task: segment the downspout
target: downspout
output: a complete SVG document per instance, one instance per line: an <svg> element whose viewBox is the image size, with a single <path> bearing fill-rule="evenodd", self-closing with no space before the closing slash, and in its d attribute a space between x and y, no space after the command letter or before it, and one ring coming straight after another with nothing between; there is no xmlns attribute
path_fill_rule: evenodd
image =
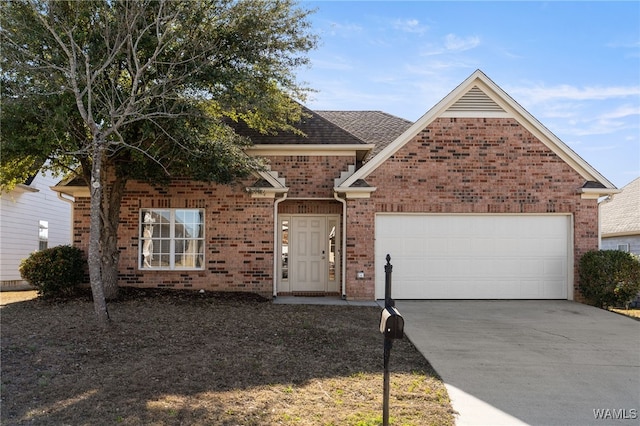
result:
<svg viewBox="0 0 640 426"><path fill-rule="evenodd" d="M57 197L61 200L66 202L70 204L71 215L70 222L70 231L69 240L71 245L73 245L74 241L73 242L74 230L74 211L75 197L70 196L66 198L62 192L57 192L56 190L57 194Z"/></svg>
<svg viewBox="0 0 640 426"><path fill-rule="evenodd" d="M278 209L278 205L287 198L287 192L284 192L283 197L275 200L274 205L274 247L273 251L274 255L273 270L273 298L277 297L278 268L278 266L280 259L278 256L279 251L279 247L278 232L279 228Z"/></svg>
<svg viewBox="0 0 640 426"><path fill-rule="evenodd" d="M602 248L602 242L601 219L602 215L601 214L601 206L609 202L613 199L613 195L607 195L607 196L602 199L603 200L598 201L598 249L601 250Z"/></svg>
<svg viewBox="0 0 640 426"><path fill-rule="evenodd" d="M341 248L341 295L342 299L346 299L346 226L347 220L346 222L347 205L346 200L339 197L337 192L334 191L334 197L337 201L341 203L343 207L342 210Z"/></svg>

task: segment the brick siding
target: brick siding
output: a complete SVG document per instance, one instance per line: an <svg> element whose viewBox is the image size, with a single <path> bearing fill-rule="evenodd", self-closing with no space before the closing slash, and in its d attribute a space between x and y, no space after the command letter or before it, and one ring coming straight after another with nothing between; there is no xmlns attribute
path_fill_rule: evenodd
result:
<svg viewBox="0 0 640 426"><path fill-rule="evenodd" d="M263 198L252 198L245 190L256 178L233 185L217 185L178 179L165 186L154 186L135 181L128 182L122 201L118 237L120 254L119 273L119 286L188 289L203 289L213 291L237 291L252 292L268 296L273 293L273 199ZM205 269L198 271L155 271L139 269L139 213L141 208L205 208ZM323 198L322 200L288 200L279 205L279 213L284 214L342 214L341 203L332 200L334 180L356 160L352 157L344 156L325 157L303 156L270 157L272 169L280 172L280 177L285 177L290 197ZM88 252L90 202L89 198L77 198L74 207L73 241L74 245Z"/></svg>
<svg viewBox="0 0 640 426"><path fill-rule="evenodd" d="M582 253L598 247L596 200L582 200L578 192L585 180L532 134L512 119L439 118L427 127L365 179L377 189L368 200L349 200L348 206L347 269L347 294L354 298L370 299L374 297L375 262L382 259L374 259L373 237L376 212L462 213L571 213L574 219L574 270ZM357 280L354 271L365 271L366 280ZM574 287L578 283L576 269ZM574 294L579 299L576 287Z"/></svg>
<svg viewBox="0 0 640 426"><path fill-rule="evenodd" d="M347 298L355 300L374 299L375 283L375 262L382 259L374 259L375 212L463 213L571 213L574 219L574 268L583 252L597 248L597 201L581 199L578 190L585 180L534 136L512 119L441 118L436 120L367 177L367 183L378 188L369 199L351 199L347 201L347 223L346 284ZM119 238L121 255L119 284L123 286L184 288L224 291L244 291L270 295L273 288L273 199L251 197L243 188L251 186L252 180L229 186L177 180L166 186L151 186L138 182L129 182L123 200ZM145 271L138 269L138 220L140 208L205 208L205 269L201 271ZM356 160L348 156L283 156L269 158L272 170L277 171L290 189L287 200L279 205L279 214L342 214L342 204L332 200L334 180ZM86 251L88 246L89 224L89 199L78 198L74 210L74 244ZM356 279L356 271L365 271L365 279Z"/></svg>

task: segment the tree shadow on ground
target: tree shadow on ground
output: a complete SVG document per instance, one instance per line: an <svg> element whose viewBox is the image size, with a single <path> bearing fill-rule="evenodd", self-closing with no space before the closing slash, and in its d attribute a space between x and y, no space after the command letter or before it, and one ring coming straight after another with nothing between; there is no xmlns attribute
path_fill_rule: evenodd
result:
<svg viewBox="0 0 640 426"><path fill-rule="evenodd" d="M112 323L106 330L96 323L90 298L84 296L71 301L45 301L38 299L2 307L2 424L266 424L291 421L300 424L331 424L331 410L345 408L343 404L379 397L381 386L377 382L382 373L382 337L378 331L379 309L368 307L275 305L257 296L138 291L126 294L123 300L109 304ZM432 395L404 396L417 402L423 397L450 413L446 392L429 365L406 339L396 341L392 356L392 372L419 378ZM299 421L285 413L304 413L305 405L325 408L326 412L315 413ZM310 384L316 389L301 399L302 389ZM298 410L286 411L293 404L301 405Z"/></svg>

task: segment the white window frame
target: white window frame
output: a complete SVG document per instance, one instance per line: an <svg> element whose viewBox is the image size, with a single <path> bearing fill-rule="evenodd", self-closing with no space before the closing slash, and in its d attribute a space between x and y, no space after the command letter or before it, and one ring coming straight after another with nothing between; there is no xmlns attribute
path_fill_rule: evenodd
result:
<svg viewBox="0 0 640 426"><path fill-rule="evenodd" d="M621 243L617 244L617 250L625 252L629 252L630 251L630 247L628 243Z"/></svg>
<svg viewBox="0 0 640 426"><path fill-rule="evenodd" d="M143 271L158 270L172 271L177 270L205 270L205 264L205 213L203 209L141 208L139 217L138 269ZM198 236L186 236L177 231L179 222L176 217L193 214L200 219L200 223L194 222L198 227L199 232ZM197 251L188 256L193 258L193 265L185 265L180 263L186 260L185 252L176 252L176 246L183 242L183 251L186 242L195 242Z"/></svg>
<svg viewBox="0 0 640 426"><path fill-rule="evenodd" d="M38 251L44 250L48 248L49 234L49 225L48 221L44 220L39 220L38 243Z"/></svg>

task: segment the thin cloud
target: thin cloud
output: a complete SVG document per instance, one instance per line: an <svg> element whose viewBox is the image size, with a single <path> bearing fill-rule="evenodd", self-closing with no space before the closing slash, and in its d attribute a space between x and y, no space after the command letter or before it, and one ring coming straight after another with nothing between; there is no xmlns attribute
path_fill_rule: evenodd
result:
<svg viewBox="0 0 640 426"><path fill-rule="evenodd" d="M428 29L428 27L420 24L419 20L415 19L398 19L392 22L394 28L401 31L414 34L424 34Z"/></svg>
<svg viewBox="0 0 640 426"><path fill-rule="evenodd" d="M359 34L363 32L363 27L357 24L349 23L342 23L334 21L330 23L329 27L328 34L334 36L339 36L348 37L354 34Z"/></svg>
<svg viewBox="0 0 640 426"><path fill-rule="evenodd" d="M472 49L476 47L480 44L480 38L477 36L472 36L464 38L458 36L454 34L449 34L445 36L445 48L449 51L464 51Z"/></svg>
<svg viewBox="0 0 640 426"><path fill-rule="evenodd" d="M346 58L336 56L332 58L326 59L312 59L312 67L316 69L326 70L341 71L349 71L355 68Z"/></svg>
<svg viewBox="0 0 640 426"><path fill-rule="evenodd" d="M584 117L579 119L561 120L549 124L558 129L561 134L581 137L599 135L608 135L633 130L635 127L634 123L630 123L622 119L611 119L596 117Z"/></svg>
<svg viewBox="0 0 640 426"><path fill-rule="evenodd" d="M599 119L617 119L636 115L640 115L640 105L625 104L620 106L613 111L601 115Z"/></svg>
<svg viewBox="0 0 640 426"><path fill-rule="evenodd" d="M590 87L580 88L568 85L560 85L551 87L540 86L532 87L522 87L511 89L510 93L517 97L526 99L531 103L539 103L562 99L582 101L591 100L603 100L615 98L621 98L633 96L640 96L640 86L622 86L600 87Z"/></svg>

